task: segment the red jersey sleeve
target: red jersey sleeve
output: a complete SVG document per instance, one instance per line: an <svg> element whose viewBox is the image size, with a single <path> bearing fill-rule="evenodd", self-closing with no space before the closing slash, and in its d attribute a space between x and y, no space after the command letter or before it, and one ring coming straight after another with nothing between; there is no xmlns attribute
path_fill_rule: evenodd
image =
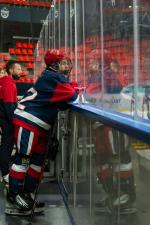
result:
<svg viewBox="0 0 150 225"><path fill-rule="evenodd" d="M78 94L77 93L72 86L68 83L58 83L53 94L51 98L51 102L57 102L61 101L68 102L76 100Z"/></svg>

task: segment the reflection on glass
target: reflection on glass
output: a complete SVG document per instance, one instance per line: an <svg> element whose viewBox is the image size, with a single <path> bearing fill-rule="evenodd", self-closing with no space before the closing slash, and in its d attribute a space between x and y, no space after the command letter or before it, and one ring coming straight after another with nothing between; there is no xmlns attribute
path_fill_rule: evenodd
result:
<svg viewBox="0 0 150 225"><path fill-rule="evenodd" d="M60 129L60 134L64 134L62 127L65 127L66 131L65 139L63 139L63 144L64 172L63 181L68 194L67 201L72 214L77 225L83 224L83 217L85 223L88 225L97 225L101 224L106 225L122 225L126 224L133 225L148 225L150 217L149 212L150 206L148 197L150 193L149 186L150 164L150 146L123 133L106 126L98 121L91 121L80 114L76 114L68 111L65 118L63 114L63 118Z"/></svg>
<svg viewBox="0 0 150 225"><path fill-rule="evenodd" d="M145 13L146 13L149 7L146 1L127 1L123 0L119 1L87 0L82 0L78 1L74 0L55 0L51 6L48 17L43 24L43 26L38 44L38 51L41 54L37 54L38 61L35 67L36 71L42 67L38 64L47 48L56 48L67 54L71 59L73 63L73 68L70 76L72 81L77 81L80 87L86 86L86 93L87 101L96 105L97 106L133 115L137 111L138 116L148 119L148 113L144 111L148 108L148 98L138 93L137 84L135 86L135 79L134 75L137 68L134 60L135 48L135 36L139 35L138 43L139 49L137 58L139 62L137 74L139 78L138 82L139 86L148 85L148 73L149 75L148 58L149 51L148 44L148 18ZM134 90L132 93L128 93L124 94L124 89L129 87L133 84ZM133 22L138 19L138 29L134 29ZM137 15L135 15L135 7L137 10ZM135 34L135 30L140 33Z"/></svg>
<svg viewBox="0 0 150 225"><path fill-rule="evenodd" d="M104 200L103 199L104 203L108 202L108 205L105 205L107 210L112 210L116 211L119 209L121 214L128 213L129 208L135 211L135 189L134 176L130 150L130 140L126 135L122 134L115 130L104 126L102 123L96 122L94 126L96 141L95 140L96 153L97 175L99 181L102 185L105 192L106 196Z"/></svg>
<svg viewBox="0 0 150 225"><path fill-rule="evenodd" d="M54 48L58 49L67 55L71 59L73 67L69 76L70 82L78 82L78 88L86 87L86 102L91 103L98 107L116 111L131 115L134 115L136 110L137 116L150 120L150 84L149 80L150 68L149 11L150 6L149 1L143 0L69 0L54 0L47 18L43 25L35 53L36 60L35 65L35 75L39 76L44 68L43 58L45 50ZM109 128L98 122L91 121L76 114L71 115L70 111L67 116L62 118L62 128L60 137L62 141L64 162L63 163L64 175L63 180L68 193L68 203L78 225L83 224L81 220L84 214L85 224L90 225L122 225L126 224L133 225L148 225L150 217L149 212L150 207L149 198L150 148L147 144L138 141L116 130ZM136 63L135 60L136 43L139 46ZM135 34L139 38L135 43ZM137 25L133 24L136 18ZM137 15L135 15L135 7L137 11ZM135 64L139 61L138 66Z"/></svg>

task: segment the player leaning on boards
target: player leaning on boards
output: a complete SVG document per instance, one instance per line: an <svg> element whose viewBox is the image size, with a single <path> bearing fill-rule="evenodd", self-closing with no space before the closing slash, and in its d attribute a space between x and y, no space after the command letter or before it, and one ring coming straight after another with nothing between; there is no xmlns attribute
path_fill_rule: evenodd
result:
<svg viewBox="0 0 150 225"><path fill-rule="evenodd" d="M58 112L64 104L75 101L78 95L77 93L63 73L61 63L65 60L65 56L58 51L54 50L52 51L48 50L45 55L44 60L45 60L46 68L33 86L33 87L29 89L25 95L19 103L18 107L15 111L13 120L14 126L14 133L15 141L17 148L17 153L16 158L11 168L9 176L9 190L7 196L7 202L11 204L11 211L10 208L6 206L5 213L9 214L13 214L12 207L15 210L20 210L25 213L30 211L33 205L33 200L30 194L35 191L36 185L40 182L42 175L41 176L43 162L46 149L46 144L48 140L48 134L51 127L57 117ZM24 163L28 161L28 164Z"/></svg>

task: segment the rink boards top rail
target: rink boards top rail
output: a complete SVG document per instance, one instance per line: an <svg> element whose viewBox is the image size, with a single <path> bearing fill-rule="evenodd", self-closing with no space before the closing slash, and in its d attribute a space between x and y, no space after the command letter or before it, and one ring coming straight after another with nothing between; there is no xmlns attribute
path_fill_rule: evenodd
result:
<svg viewBox="0 0 150 225"><path fill-rule="evenodd" d="M86 103L81 103L79 104L73 103L70 104L72 109L73 110L80 113L89 118L99 121L104 124L104 125L109 126L127 134L137 139L145 142L149 144L150 144L150 124L149 120L137 118L139 119L135 121L134 116L127 115L122 113L111 111L112 110L101 109Z"/></svg>

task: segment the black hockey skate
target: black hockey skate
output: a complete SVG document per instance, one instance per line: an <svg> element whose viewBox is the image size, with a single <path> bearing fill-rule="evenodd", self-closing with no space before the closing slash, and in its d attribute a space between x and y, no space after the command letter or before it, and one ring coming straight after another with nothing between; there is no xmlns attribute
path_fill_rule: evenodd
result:
<svg viewBox="0 0 150 225"><path fill-rule="evenodd" d="M40 201L37 199L36 198L35 207L36 208L37 208L41 209L45 207L45 203ZM25 194L26 196L33 205L34 203L34 194L32 193L27 193Z"/></svg>
<svg viewBox="0 0 150 225"><path fill-rule="evenodd" d="M108 198L104 201L100 202L96 204L96 214L117 214L124 215L135 214L137 211L137 209L134 202L131 202L128 194L122 194L121 196L114 199Z"/></svg>
<svg viewBox="0 0 150 225"><path fill-rule="evenodd" d="M33 205L33 201L32 201L24 194L23 193L15 195L15 194L8 192L7 195L7 197L5 209L5 213L8 215L14 215L29 216L31 213ZM36 213L40 214L43 213L43 209L37 208L35 206L35 215Z"/></svg>
<svg viewBox="0 0 150 225"><path fill-rule="evenodd" d="M95 209L96 211L95 210L96 215L103 214L111 214L112 212L112 208L110 199L107 197L101 201L97 202L95 205Z"/></svg>
<svg viewBox="0 0 150 225"><path fill-rule="evenodd" d="M124 193L124 194L121 195L119 199L119 197L114 200L113 202L114 212L118 213L119 211L120 215L131 214L135 214L137 211L137 209L135 205L135 202L134 202L130 200L130 196L129 195Z"/></svg>
<svg viewBox="0 0 150 225"><path fill-rule="evenodd" d="M137 208L133 206L128 205L125 207L121 207L120 210L120 215L126 215L133 214L137 213Z"/></svg>
<svg viewBox="0 0 150 225"><path fill-rule="evenodd" d="M31 210L28 211L24 211L20 209L13 204L7 201L5 205L5 213L6 215L17 216L31 216ZM39 209L36 209L35 207L34 214L36 216L45 214L44 213L44 211Z"/></svg>

